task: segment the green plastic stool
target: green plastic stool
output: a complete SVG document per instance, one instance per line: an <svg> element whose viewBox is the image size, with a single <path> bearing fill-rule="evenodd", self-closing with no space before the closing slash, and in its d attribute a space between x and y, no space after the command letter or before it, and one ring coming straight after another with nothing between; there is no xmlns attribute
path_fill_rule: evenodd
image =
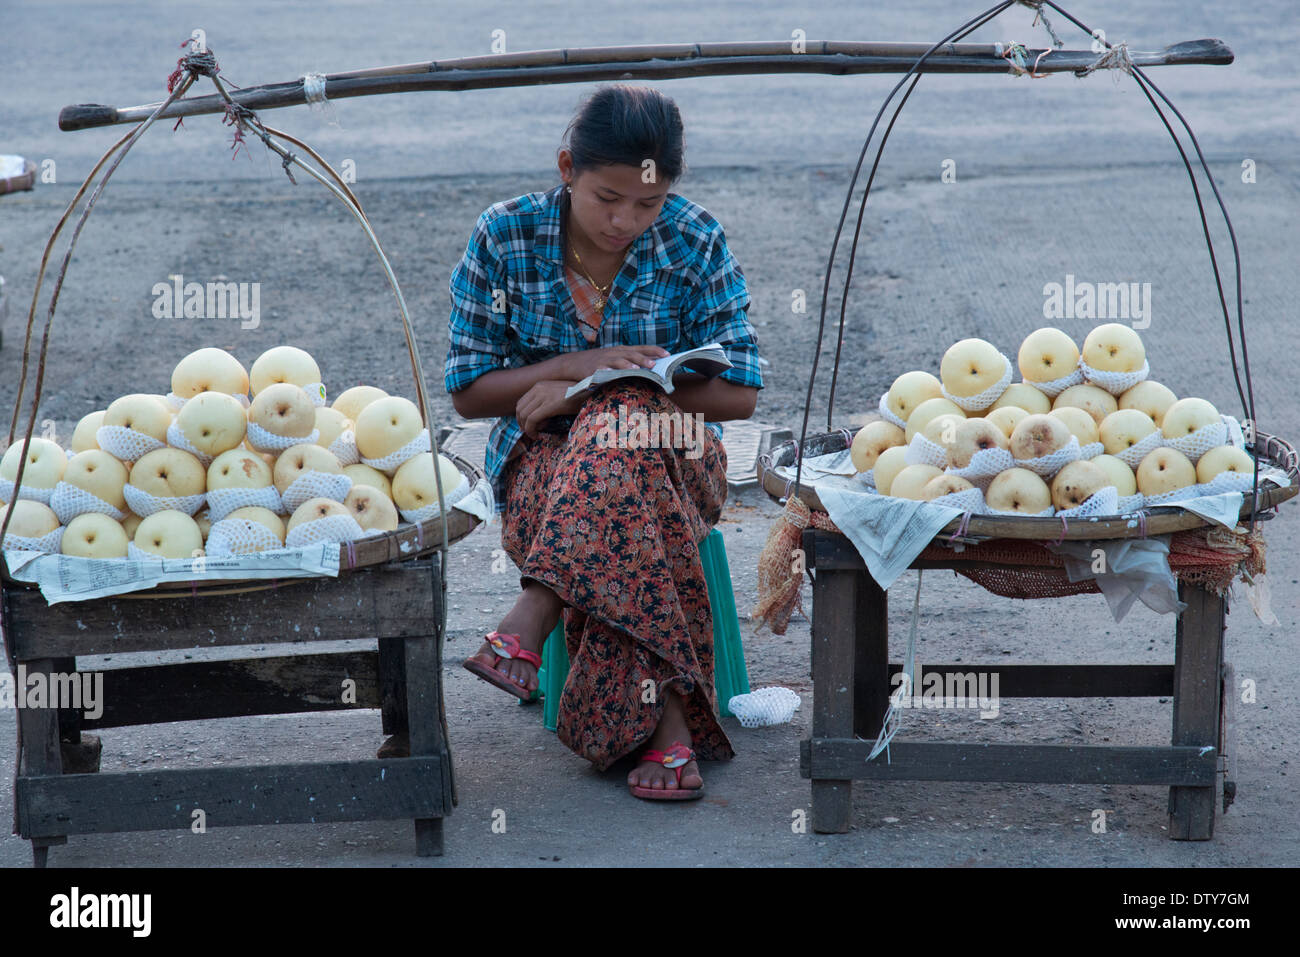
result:
<svg viewBox="0 0 1300 957"><path fill-rule="evenodd" d="M700 545L700 556L706 579L713 621L715 660L715 686L722 716L732 716L726 704L732 696L750 691L724 540L721 531L714 527ZM534 701L539 696L543 703L543 723L548 730L556 731L559 699L568 675L569 661L562 619L548 637L542 652L543 663L538 672L539 691L534 693Z"/></svg>

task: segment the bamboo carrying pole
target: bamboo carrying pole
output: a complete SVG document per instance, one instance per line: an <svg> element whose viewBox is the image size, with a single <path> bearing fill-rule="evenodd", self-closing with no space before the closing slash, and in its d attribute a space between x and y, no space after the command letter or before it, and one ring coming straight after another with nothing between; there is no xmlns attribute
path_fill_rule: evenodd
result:
<svg viewBox="0 0 1300 957"><path fill-rule="evenodd" d="M712 75L815 73L837 75L865 73L907 73L932 44L919 43L840 41L807 41L802 52L792 52L791 41L769 41L622 46L546 50L394 65L325 75L325 96L329 100L404 92L445 91L633 79L665 79ZM1005 53L1010 44L947 43L928 56L918 73L1005 73L1010 69ZM1132 63L1140 67L1196 64L1225 65L1234 62L1231 50L1219 39L1202 39L1178 43L1154 52L1130 52ZM142 121L152 115L161 103L121 108L97 104L68 105L60 111L59 128L69 131ZM249 109L264 110L308 103L302 77L291 81L250 87L230 93L232 100ZM1036 73L1081 72L1097 64L1098 55L1088 50L1067 50L1033 47L1025 51ZM159 119L224 112L227 105L219 94L175 101L160 114Z"/></svg>

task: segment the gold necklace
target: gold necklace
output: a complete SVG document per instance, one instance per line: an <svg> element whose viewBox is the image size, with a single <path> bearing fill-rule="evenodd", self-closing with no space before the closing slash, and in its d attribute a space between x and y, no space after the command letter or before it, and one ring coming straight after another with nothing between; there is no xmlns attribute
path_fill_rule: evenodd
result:
<svg viewBox="0 0 1300 957"><path fill-rule="evenodd" d="M597 291L597 299L595 304L597 311L603 311L605 305L608 300L605 293L611 286L618 273L617 269L610 281L602 286L597 283L583 265L575 245L571 242L571 249L579 267L583 274Z"/></svg>

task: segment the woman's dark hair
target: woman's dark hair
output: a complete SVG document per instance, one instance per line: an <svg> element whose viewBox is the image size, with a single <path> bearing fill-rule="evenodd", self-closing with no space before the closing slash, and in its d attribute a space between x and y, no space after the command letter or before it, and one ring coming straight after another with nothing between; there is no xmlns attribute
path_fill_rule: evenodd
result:
<svg viewBox="0 0 1300 957"><path fill-rule="evenodd" d="M572 154L574 170L579 172L601 166L620 164L641 167L646 158L655 161L656 177L671 183L677 181L685 170L682 120L676 103L653 88L618 84L600 88L584 102L565 132L565 144Z"/></svg>

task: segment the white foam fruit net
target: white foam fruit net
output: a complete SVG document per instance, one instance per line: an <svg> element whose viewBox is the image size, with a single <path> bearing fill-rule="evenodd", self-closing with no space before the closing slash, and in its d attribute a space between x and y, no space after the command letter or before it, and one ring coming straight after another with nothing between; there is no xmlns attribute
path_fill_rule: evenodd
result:
<svg viewBox="0 0 1300 957"><path fill-rule="evenodd" d="M247 431L247 442L258 451L267 452L281 452L295 445L302 444L315 444L319 437L319 430L314 428L310 434L305 436L283 436L273 433L254 422L249 421Z"/></svg>
<svg viewBox="0 0 1300 957"><path fill-rule="evenodd" d="M1057 511L1058 516L1071 517L1087 517L1118 514L1118 492L1116 486L1107 486L1100 489L1079 505L1075 507Z"/></svg>
<svg viewBox="0 0 1300 957"><path fill-rule="evenodd" d="M197 449L188 439L174 421L168 428L167 433L168 445L185 451L193 455L198 459L205 469L211 465L214 457Z"/></svg>
<svg viewBox="0 0 1300 957"><path fill-rule="evenodd" d="M987 480L991 481L999 473L1015 466L1015 461L1009 450L998 448L977 450L966 467L951 467L946 469L947 473L961 477L975 483Z"/></svg>
<svg viewBox="0 0 1300 957"><path fill-rule="evenodd" d="M1037 389L1053 400L1068 387L1084 383L1083 369L1077 366L1072 372L1065 376L1044 382L1034 382L1023 380L1027 384Z"/></svg>
<svg viewBox="0 0 1300 957"><path fill-rule="evenodd" d="M1055 509L1050 505L1038 513L1027 513L1014 510L1002 510L989 507L986 510L986 514L993 516L1024 517L1052 517L1055 513Z"/></svg>
<svg viewBox="0 0 1300 957"><path fill-rule="evenodd" d="M266 508L279 514L283 509L281 497L277 489L273 485L259 488L229 488L211 489L206 493L210 518L214 523L222 520L233 511L240 508L254 506Z"/></svg>
<svg viewBox="0 0 1300 957"><path fill-rule="evenodd" d="M322 542L344 542L351 541L364 537L365 532L351 515L332 515L301 523L287 533L285 544L289 548L297 548Z"/></svg>
<svg viewBox="0 0 1300 957"><path fill-rule="evenodd" d="M1153 495L1144 495L1144 506L1157 506L1168 505L1198 497L1202 494L1198 485L1194 484L1165 493Z"/></svg>
<svg viewBox="0 0 1300 957"><path fill-rule="evenodd" d="M166 447L166 443L139 431L121 426L100 426L96 433L96 441L100 448L125 463L132 463L149 452Z"/></svg>
<svg viewBox="0 0 1300 957"><path fill-rule="evenodd" d="M789 723L801 703L800 696L790 689L775 686L760 688L745 694L733 696L728 702L728 708L744 728L751 728Z"/></svg>
<svg viewBox="0 0 1300 957"><path fill-rule="evenodd" d="M1228 426L1223 420L1207 425L1188 435L1171 438L1166 437L1163 444L1182 453L1195 464L1204 453L1215 447L1227 444L1228 434Z"/></svg>
<svg viewBox="0 0 1300 957"><path fill-rule="evenodd" d="M169 392L166 397L171 407L172 411L177 412L184 406L188 399L178 396L173 392ZM239 401L245 410L249 410L251 403L248 394L231 393L232 397Z"/></svg>
<svg viewBox="0 0 1300 957"><path fill-rule="evenodd" d="M360 463L360 458L356 443L354 430L345 430L328 446L328 450L335 455L342 467Z"/></svg>
<svg viewBox="0 0 1300 957"><path fill-rule="evenodd" d="M1136 443L1115 453L1114 455L1136 472L1138 467L1145 456L1164 444L1164 438L1158 427L1156 430Z"/></svg>
<svg viewBox="0 0 1300 957"><path fill-rule="evenodd" d="M943 446L933 442L920 433L916 433L906 448L904 459L908 465L919 464L930 465L942 469L946 462L946 451Z"/></svg>
<svg viewBox="0 0 1300 957"><path fill-rule="evenodd" d="M1079 367L1084 379L1089 383L1103 389L1114 396L1118 396L1140 382L1145 381L1149 376L1149 363L1144 359L1141 369L1130 372L1119 372L1094 369L1081 359Z"/></svg>
<svg viewBox="0 0 1300 957"><path fill-rule="evenodd" d="M327 391L324 383L319 382L302 385L301 387L311 399L314 405L318 407L324 407L327 403Z"/></svg>
<svg viewBox="0 0 1300 957"><path fill-rule="evenodd" d="M4 541L4 550L15 549L48 553L59 553L61 549L61 540L65 530L64 526L60 526L40 537L30 537L17 535L10 532L6 534Z"/></svg>
<svg viewBox="0 0 1300 957"><path fill-rule="evenodd" d="M193 516L202 508L206 499L206 493L175 497L156 496L139 489L128 482L124 488L124 496L130 511L142 518L160 511L171 509Z"/></svg>
<svg viewBox="0 0 1300 957"><path fill-rule="evenodd" d="M946 388L941 386L943 396L951 401L967 412L977 412L985 410L996 402L1006 390L1012 379L1012 364L1006 355L1000 354L1004 364L1004 372L999 381L987 389L975 395L967 397L958 397L948 392Z"/></svg>
<svg viewBox="0 0 1300 957"><path fill-rule="evenodd" d="M48 505L57 486L46 488L33 487L25 482L18 491L17 498L35 501ZM0 479L0 501L9 502L14 501L15 482L10 479Z"/></svg>
<svg viewBox="0 0 1300 957"><path fill-rule="evenodd" d="M380 458L371 458L361 457L361 462L390 476L406 461L417 454L431 451L431 441L429 432L426 427L412 440L397 450Z"/></svg>
<svg viewBox="0 0 1300 957"><path fill-rule="evenodd" d="M1077 437L1072 435L1066 446L1049 455L1031 459L1021 460L1015 460L1016 466L1025 468L1034 472L1045 479L1053 476L1067 464L1080 458L1081 449Z"/></svg>
<svg viewBox="0 0 1300 957"><path fill-rule="evenodd" d="M961 509L964 512L970 512L977 515L984 514L987 510L983 491L977 487L943 495L931 500L932 504Z"/></svg>
<svg viewBox="0 0 1300 957"><path fill-rule="evenodd" d="M438 503L434 502L416 509L399 509L400 514L405 521L415 524L437 517L440 511ZM468 481L464 481L456 489L446 492L446 507L449 509L462 499L470 495L472 487Z"/></svg>
<svg viewBox="0 0 1300 957"><path fill-rule="evenodd" d="M297 477L285 490L281 496L284 509L289 515L310 499L321 497L340 502L344 501L353 484L351 476L342 474L326 473L308 469Z"/></svg>
<svg viewBox="0 0 1300 957"><path fill-rule="evenodd" d="M901 428L906 428L906 422L893 413L893 411L887 406L888 391L880 397L878 408L879 413L884 420Z"/></svg>
<svg viewBox="0 0 1300 957"><path fill-rule="evenodd" d="M215 556L223 556L252 553L283 548L285 544L270 529L258 522L241 518L226 518L213 523L206 544L206 553Z"/></svg>
<svg viewBox="0 0 1300 957"><path fill-rule="evenodd" d="M1118 496L1116 508L1117 508L1117 514L1123 514L1141 509L1144 504L1144 496L1139 492L1131 495L1123 496Z"/></svg>
<svg viewBox="0 0 1300 957"><path fill-rule="evenodd" d="M1085 460L1090 460L1104 453L1104 445L1099 441L1081 445L1079 458Z"/></svg>
<svg viewBox="0 0 1300 957"><path fill-rule="evenodd" d="M81 514L95 512L107 515L120 522L126 517L126 512L93 494L72 484L60 481L53 491L48 504L54 511L63 525L67 525L72 519Z"/></svg>

